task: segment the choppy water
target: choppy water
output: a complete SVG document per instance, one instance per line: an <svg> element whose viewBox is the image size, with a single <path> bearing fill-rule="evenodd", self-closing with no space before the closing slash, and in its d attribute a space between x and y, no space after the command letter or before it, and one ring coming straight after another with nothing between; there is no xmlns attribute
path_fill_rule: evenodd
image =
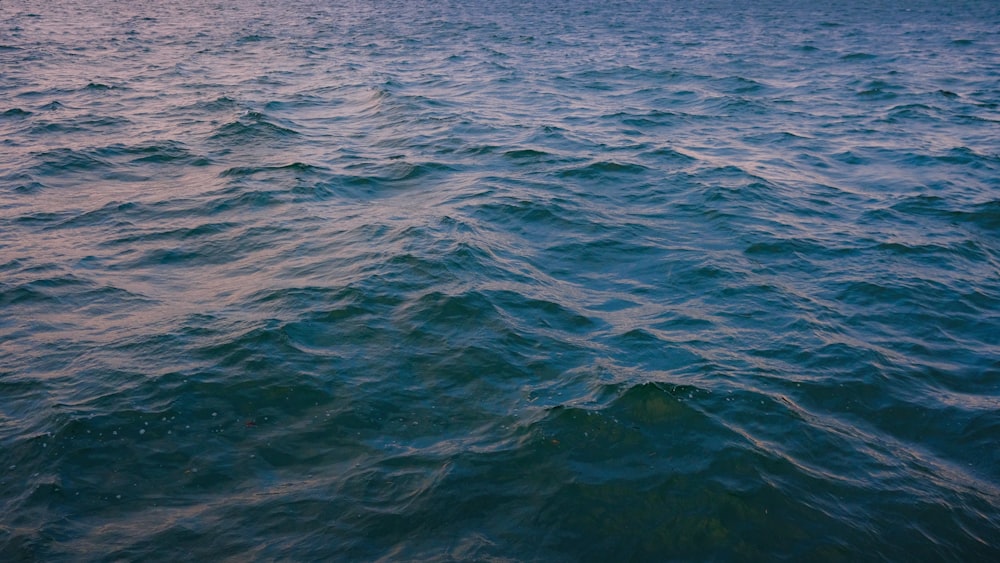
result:
<svg viewBox="0 0 1000 563"><path fill-rule="evenodd" d="M1000 6L997 2L596 2L434 1L35 2L3 0L0 22L0 560L775 560L990 560L1000 554Z"/></svg>

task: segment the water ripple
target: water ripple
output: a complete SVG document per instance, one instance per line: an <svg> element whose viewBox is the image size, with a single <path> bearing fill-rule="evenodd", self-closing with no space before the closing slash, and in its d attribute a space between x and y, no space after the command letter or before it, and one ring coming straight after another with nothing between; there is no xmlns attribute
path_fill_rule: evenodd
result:
<svg viewBox="0 0 1000 563"><path fill-rule="evenodd" d="M1000 227L997 50L999 13L991 2L841 4L635 2L566 4L510 2L240 2L198 6L171 1L139 7L101 1L37 7L11 0L0 28L0 309L0 560L68 559L647 560L879 559L994 560L1000 520L1000 462L994 442L1000 427Z"/></svg>

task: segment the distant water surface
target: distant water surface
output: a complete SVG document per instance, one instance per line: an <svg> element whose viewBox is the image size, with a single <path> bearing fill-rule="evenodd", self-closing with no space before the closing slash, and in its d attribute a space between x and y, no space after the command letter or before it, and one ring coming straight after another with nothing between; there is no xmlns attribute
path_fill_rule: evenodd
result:
<svg viewBox="0 0 1000 563"><path fill-rule="evenodd" d="M792 2L788 1L222 1L4 0L0 5L0 561L436 560L479 561L1000 561L1000 3L993 1Z"/></svg>

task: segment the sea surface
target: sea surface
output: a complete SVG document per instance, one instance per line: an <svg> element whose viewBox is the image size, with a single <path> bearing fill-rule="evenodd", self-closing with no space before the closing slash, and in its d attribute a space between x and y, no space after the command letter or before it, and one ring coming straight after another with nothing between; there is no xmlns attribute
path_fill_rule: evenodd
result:
<svg viewBox="0 0 1000 563"><path fill-rule="evenodd" d="M0 561L1000 561L1000 1L388 0L64 1L1 0L0 5Z"/></svg>

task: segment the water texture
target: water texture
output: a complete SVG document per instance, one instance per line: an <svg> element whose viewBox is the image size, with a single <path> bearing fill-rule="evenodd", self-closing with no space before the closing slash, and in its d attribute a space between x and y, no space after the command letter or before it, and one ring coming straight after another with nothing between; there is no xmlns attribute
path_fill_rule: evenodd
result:
<svg viewBox="0 0 1000 563"><path fill-rule="evenodd" d="M0 4L0 561L348 560L577 561L986 561L1000 558L1000 6L992 1L838 2L261 0L128 2L3 0Z"/></svg>

